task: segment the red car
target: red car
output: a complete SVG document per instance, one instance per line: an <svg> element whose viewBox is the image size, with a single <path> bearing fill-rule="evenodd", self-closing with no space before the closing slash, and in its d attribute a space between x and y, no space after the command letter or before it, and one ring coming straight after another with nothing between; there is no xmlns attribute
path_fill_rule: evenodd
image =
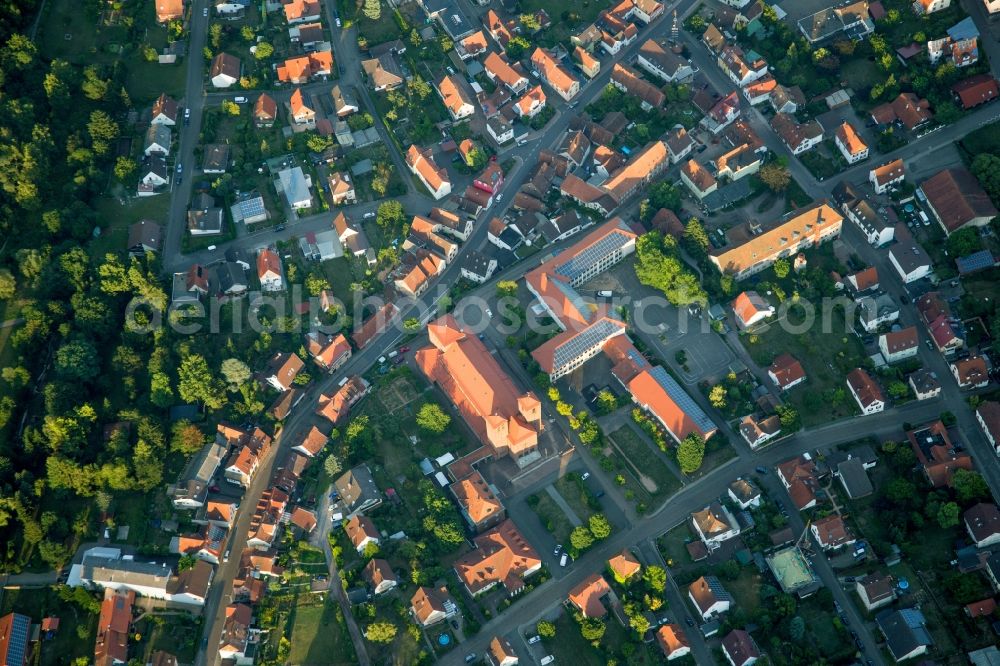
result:
<svg viewBox="0 0 1000 666"><path fill-rule="evenodd" d="M405 353L409 351L410 351L410 347L406 346L404 346L399 349L399 353Z"/></svg>

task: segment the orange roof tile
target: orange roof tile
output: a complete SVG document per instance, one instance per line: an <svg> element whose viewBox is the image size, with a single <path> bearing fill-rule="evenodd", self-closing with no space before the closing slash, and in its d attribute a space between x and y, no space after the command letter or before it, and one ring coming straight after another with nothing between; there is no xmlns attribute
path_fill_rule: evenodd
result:
<svg viewBox="0 0 1000 666"><path fill-rule="evenodd" d="M538 46L531 56L531 61L538 70L544 80L550 85L560 91L567 94L576 80L573 76L546 51Z"/></svg>
<svg viewBox="0 0 1000 666"><path fill-rule="evenodd" d="M541 560L534 548L526 541L512 521L508 519L474 539L477 548L456 561L455 570L458 577L473 595L492 585L501 584L505 586L509 593L515 593L523 587L523 578L541 567Z"/></svg>
<svg viewBox="0 0 1000 666"><path fill-rule="evenodd" d="M611 591L607 582L600 574L592 574L570 591L568 598L573 605L580 610L584 617L591 618L603 617L608 612L600 599Z"/></svg>
<svg viewBox="0 0 1000 666"><path fill-rule="evenodd" d="M474 470L473 474L451 485L450 489L459 504L469 516L473 523L478 524L504 511L504 506L492 491L481 473Z"/></svg>
<svg viewBox="0 0 1000 666"><path fill-rule="evenodd" d="M434 161L430 149L423 151L413 143L408 150L406 156L407 164L416 170L433 190L438 190L444 183L449 182L446 171L438 166Z"/></svg>
<svg viewBox="0 0 1000 666"><path fill-rule="evenodd" d="M868 146L864 142L851 124L845 122L836 128L835 135L836 137L852 156L868 150Z"/></svg>
<svg viewBox="0 0 1000 666"><path fill-rule="evenodd" d="M623 579L627 579L636 574L641 568L641 564L630 551L624 550L608 560L609 567L619 576Z"/></svg>

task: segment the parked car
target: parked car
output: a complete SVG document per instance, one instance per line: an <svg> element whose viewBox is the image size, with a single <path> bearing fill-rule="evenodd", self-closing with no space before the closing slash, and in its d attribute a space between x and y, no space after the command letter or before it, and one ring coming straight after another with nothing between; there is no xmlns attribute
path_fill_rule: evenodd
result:
<svg viewBox="0 0 1000 666"><path fill-rule="evenodd" d="M184 124L186 125L190 123L190 119L191 113L190 108L186 108L184 114Z"/></svg>
<svg viewBox="0 0 1000 666"><path fill-rule="evenodd" d="M336 25L338 28L342 27L342 23L340 18L338 16L335 20Z"/></svg>
<svg viewBox="0 0 1000 666"><path fill-rule="evenodd" d="M528 644L536 644L541 641L541 639L540 635L536 635L529 637L527 640Z"/></svg>
<svg viewBox="0 0 1000 666"><path fill-rule="evenodd" d="M554 550L554 555L558 556L562 550L563 546L561 544L557 544Z"/></svg>
<svg viewBox="0 0 1000 666"><path fill-rule="evenodd" d="M399 350L400 353L405 353L410 351L410 347L408 346L402 346Z"/></svg>
<svg viewBox="0 0 1000 666"><path fill-rule="evenodd" d="M756 466L755 471L759 474L766 474L768 469L764 466Z"/></svg>
<svg viewBox="0 0 1000 666"><path fill-rule="evenodd" d="M581 475L581 479L585 481L586 480L590 477L590 473L589 472L585 472Z"/></svg>
<svg viewBox="0 0 1000 666"><path fill-rule="evenodd" d="M208 8L204 8L203 11L203 17L208 17L209 15L209 10Z"/></svg>
<svg viewBox="0 0 1000 666"><path fill-rule="evenodd" d="M364 220L365 219L370 219L376 217L376 216L375 212L368 212L363 215Z"/></svg>
<svg viewBox="0 0 1000 666"><path fill-rule="evenodd" d="M685 619L686 624L690 627L694 627L695 625L694 621L689 617Z"/></svg>
<svg viewBox="0 0 1000 666"><path fill-rule="evenodd" d="M476 653L471 653L467 655L466 654L465 661L467 663L472 663L476 658Z"/></svg>

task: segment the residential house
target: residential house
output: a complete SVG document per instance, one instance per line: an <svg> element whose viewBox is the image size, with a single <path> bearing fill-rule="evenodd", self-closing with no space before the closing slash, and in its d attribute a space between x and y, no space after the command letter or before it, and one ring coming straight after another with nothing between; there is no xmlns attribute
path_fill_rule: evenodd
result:
<svg viewBox="0 0 1000 666"><path fill-rule="evenodd" d="M402 85L405 81L403 72L394 55L390 52L383 54L376 58L365 59L361 62L362 68L365 73L372 88L377 92L395 89Z"/></svg>
<svg viewBox="0 0 1000 666"><path fill-rule="evenodd" d="M625 384L635 403L655 417L671 436L678 442L694 432L706 440L716 433L717 427L710 417L692 401L684 390L662 366L654 366L642 370Z"/></svg>
<svg viewBox="0 0 1000 666"><path fill-rule="evenodd" d="M919 14L928 14L943 10L951 6L951 0L915 0L912 4L914 11Z"/></svg>
<svg viewBox="0 0 1000 666"><path fill-rule="evenodd" d="M693 513L691 517L692 524L699 537L709 550L713 551L720 547L722 543L739 535L740 531L740 526L728 508L717 501L701 510Z"/></svg>
<svg viewBox="0 0 1000 666"><path fill-rule="evenodd" d="M476 283L480 284L484 283L491 278L497 268L498 264L495 258L490 257L475 250L468 250L461 268L462 277Z"/></svg>
<svg viewBox="0 0 1000 666"><path fill-rule="evenodd" d="M779 85L776 79L768 73L760 78L742 87L743 95L751 105L755 106L771 99L771 94Z"/></svg>
<svg viewBox="0 0 1000 666"><path fill-rule="evenodd" d="M258 128L271 127L277 119L277 105L274 99L265 93L261 93L255 103L253 114L254 122Z"/></svg>
<svg viewBox="0 0 1000 666"><path fill-rule="evenodd" d="M304 362L295 353L277 352L270 360L264 375L265 381L276 390L281 392L289 390L293 385L295 379L304 366Z"/></svg>
<svg viewBox="0 0 1000 666"><path fill-rule="evenodd" d="M854 543L856 538L846 524L841 516L836 513L813 521L810 525L810 529L817 544L824 550L834 550Z"/></svg>
<svg viewBox="0 0 1000 666"><path fill-rule="evenodd" d="M937 488L951 485L953 476L956 470L961 469L972 470L972 457L952 444L946 426L939 420L907 431L907 438L925 475L933 487Z"/></svg>
<svg viewBox="0 0 1000 666"><path fill-rule="evenodd" d="M694 140L683 126L678 126L668 132L665 140L668 150L671 164L677 164L682 159L691 153L694 148L695 144Z"/></svg>
<svg viewBox="0 0 1000 666"><path fill-rule="evenodd" d="M966 390L984 387L990 383L989 370L987 366L985 358L981 356L973 356L968 358L956 360L950 364L951 371L956 380L960 389Z"/></svg>
<svg viewBox="0 0 1000 666"><path fill-rule="evenodd" d="M288 29L288 34L291 42L297 42L304 52L314 51L322 45L324 46L325 37L322 23L317 22L291 26Z"/></svg>
<svg viewBox="0 0 1000 666"><path fill-rule="evenodd" d="M886 640L886 647L897 663L926 653L933 643L926 621L921 611L916 608L905 608L896 610L885 610L876 617L876 623Z"/></svg>
<svg viewBox="0 0 1000 666"><path fill-rule="evenodd" d="M487 119L486 124L487 131L498 145L502 145L514 139L514 133L513 124L501 115L498 115Z"/></svg>
<svg viewBox="0 0 1000 666"><path fill-rule="evenodd" d="M600 71L601 66L600 61L587 51L580 46L575 46L573 53L573 58L582 72L590 79L594 79Z"/></svg>
<svg viewBox="0 0 1000 666"><path fill-rule="evenodd" d="M446 587L434 588L420 586L411 598L410 612L418 626L425 628L435 625L458 613L458 609Z"/></svg>
<svg viewBox="0 0 1000 666"><path fill-rule="evenodd" d="M667 660L670 661L690 654L690 643L685 634L681 626L677 624L668 623L660 626L656 631L656 639Z"/></svg>
<svg viewBox="0 0 1000 666"><path fill-rule="evenodd" d="M980 74L968 78L952 86L952 90L965 111L996 99L1000 95L997 80L989 74Z"/></svg>
<svg viewBox="0 0 1000 666"><path fill-rule="evenodd" d="M990 220L1000 214L974 175L964 168L950 168L939 172L921 184L917 191L942 229L948 235L968 225L979 227L988 224Z"/></svg>
<svg viewBox="0 0 1000 666"><path fill-rule="evenodd" d="M380 542L381 537L379 532L372 521L367 516L361 515L356 515L345 521L344 528L348 538L358 553L363 553L369 544L373 544L377 547Z"/></svg>
<svg viewBox="0 0 1000 666"><path fill-rule="evenodd" d="M683 80L693 75L693 70L689 62L671 49L651 39L649 39L641 45L636 58L636 64L643 69L667 83L671 83Z"/></svg>
<svg viewBox="0 0 1000 666"><path fill-rule="evenodd" d="M284 289L284 284L282 270L282 265L280 259L275 251L269 248L263 248L257 257L257 276L263 291L280 291Z"/></svg>
<svg viewBox="0 0 1000 666"><path fill-rule="evenodd" d="M775 357L771 365L768 369L768 375L773 383L782 391L788 390L793 387L805 381L807 377L805 372L800 362L794 357L786 353L782 353Z"/></svg>
<svg viewBox="0 0 1000 666"><path fill-rule="evenodd" d="M963 334L960 327L961 322L952 315L949 304L941 297L939 292L933 291L925 294L916 299L915 304L920 315L927 327L935 346L943 353L953 352L964 345Z"/></svg>
<svg viewBox="0 0 1000 666"><path fill-rule="evenodd" d="M187 213L187 223L188 229L192 236L218 235L222 233L224 216L223 210L215 204L214 197L202 191L192 199L191 205Z"/></svg>
<svg viewBox="0 0 1000 666"><path fill-rule="evenodd" d="M178 116L179 107L176 101L165 93L161 93L157 100L153 104L150 123L154 125L159 124L170 126L175 126Z"/></svg>
<svg viewBox="0 0 1000 666"><path fill-rule="evenodd" d="M524 73L514 68L520 65L511 66L505 56L491 51L483 61L483 65L485 72L490 79L496 83L502 83L512 94L516 95L527 89L529 82Z"/></svg>
<svg viewBox="0 0 1000 666"><path fill-rule="evenodd" d="M341 475L334 483L334 488L351 516L357 515L377 506L381 503L381 493L368 466L363 464L356 467Z"/></svg>
<svg viewBox="0 0 1000 666"><path fill-rule="evenodd" d="M162 234L162 229L159 224L147 219L144 219L129 226L129 234L127 244L127 248L130 254L138 256L142 256L147 252L159 252L161 246Z"/></svg>
<svg viewBox="0 0 1000 666"><path fill-rule="evenodd" d="M756 449L779 434L781 430L780 418L776 415L761 417L755 414L750 414L741 419L739 425L739 431L742 437L745 439L752 449Z"/></svg>
<svg viewBox="0 0 1000 666"><path fill-rule="evenodd" d="M436 88L445 106L453 120L458 120L471 116L475 111L475 107L456 76L446 75L436 83Z"/></svg>
<svg viewBox="0 0 1000 666"><path fill-rule="evenodd" d="M895 586L892 577L884 573L875 572L855 580L855 590L866 610L870 612L892 603L896 599Z"/></svg>
<svg viewBox="0 0 1000 666"><path fill-rule="evenodd" d="M732 597L725 589L720 581L714 576L702 576L688 586L688 596L698 612L703 621L707 621L729 611L732 604Z"/></svg>
<svg viewBox="0 0 1000 666"><path fill-rule="evenodd" d="M475 549L456 560L454 567L456 575L469 594L474 597L487 591L498 585L502 585L509 597L519 593L524 589L524 580L541 570L542 561L535 549L528 543L511 520L505 520L488 531L473 538Z"/></svg>
<svg viewBox="0 0 1000 666"><path fill-rule="evenodd" d="M903 160L898 158L874 168L869 173L869 180L873 186L876 194L883 194L896 184L905 181L905 175Z"/></svg>
<svg viewBox="0 0 1000 666"><path fill-rule="evenodd" d="M335 425L341 421L349 412L352 407L371 391L371 385L362 377L356 375L349 378L331 395L321 394L318 400L318 406L316 413L322 416Z"/></svg>
<svg viewBox="0 0 1000 666"><path fill-rule="evenodd" d="M106 588L100 608L94 652L94 662L96 666L113 666L117 664L125 664L128 660L128 644L132 619L133 606L136 595L132 590ZM23 627L20 621L11 625L11 629ZM26 655L22 655L20 660L22 664L27 662ZM166 0L157 0L162 3Z"/></svg>
<svg viewBox="0 0 1000 666"><path fill-rule="evenodd" d="M941 386L935 372L922 368L908 376L908 382L918 400L923 400L933 398L940 394Z"/></svg>
<svg viewBox="0 0 1000 666"><path fill-rule="evenodd" d="M230 148L228 144L206 144L203 148L202 171L208 174L220 174L225 173L229 165L230 152Z"/></svg>
<svg viewBox="0 0 1000 666"><path fill-rule="evenodd" d="M915 240L907 227L903 223L898 223L894 230L896 242L889 250L889 260L896 270L903 282L908 284L927 277L931 273L932 262L928 254Z"/></svg>
<svg viewBox="0 0 1000 666"><path fill-rule="evenodd" d="M183 18L184 14L184 7L183 0L156 0L155 4L157 23L167 23L170 21Z"/></svg>
<svg viewBox="0 0 1000 666"><path fill-rule="evenodd" d="M251 629L252 617L252 610L250 606L239 603L227 605L224 612L225 616L219 644L218 652L221 659L233 659L237 665L253 663L259 641L259 634Z"/></svg>
<svg viewBox="0 0 1000 666"><path fill-rule="evenodd" d="M796 509L801 511L815 506L817 501L816 492L820 486L816 465L809 454L803 454L797 457L787 460L777 465L776 470L778 477L787 491Z"/></svg>
<svg viewBox="0 0 1000 666"><path fill-rule="evenodd" d="M985 548L1000 543L1000 511L995 504L980 502L964 512L963 519L967 532L977 548Z"/></svg>
<svg viewBox="0 0 1000 666"><path fill-rule="evenodd" d="M305 173L299 165L279 171L276 183L276 189L283 194L287 203L292 209L301 210L312 207L312 198L311 189L312 185L311 176Z"/></svg>
<svg viewBox="0 0 1000 666"><path fill-rule="evenodd" d="M169 174L169 170L163 157L159 155L143 158L140 167L140 173L139 196L154 194L153 190L168 183Z"/></svg>
<svg viewBox="0 0 1000 666"><path fill-rule="evenodd" d="M755 52L745 53L739 46L728 44L723 46L717 57L717 64L736 86L743 87L765 76L768 72L768 63Z"/></svg>
<svg viewBox="0 0 1000 666"><path fill-rule="evenodd" d="M822 127L817 121L813 120L801 124L792 116L786 113L778 113L770 120L770 125L786 145L793 155L798 155L811 149L822 142L823 135Z"/></svg>
<svg viewBox="0 0 1000 666"><path fill-rule="evenodd" d="M151 124L146 131L144 139L144 148L143 152L146 157L157 155L167 158L170 154L172 138L171 130L167 125L161 124Z"/></svg>
<svg viewBox="0 0 1000 666"><path fill-rule="evenodd" d="M237 447L226 462L224 468L224 477L227 482L247 487L260 464L260 460L268 453L273 439L258 427L253 431L248 433L244 433L236 443Z"/></svg>
<svg viewBox="0 0 1000 666"><path fill-rule="evenodd" d="M22 614L12 612L0 618L0 662L6 666L26 666L29 662L32 618Z"/></svg>
<svg viewBox="0 0 1000 666"><path fill-rule="evenodd" d="M317 77L328 77L334 72L334 59L331 51L325 51L315 51L299 57L286 59L283 64L278 66L276 70L277 77L279 82L300 85L305 84Z"/></svg>
<svg viewBox="0 0 1000 666"><path fill-rule="evenodd" d="M318 366L330 373L334 372L344 365L351 357L352 353L350 345L343 334L338 334L337 336L325 335L317 331L311 331L305 335L305 344L307 352Z"/></svg>
<svg viewBox="0 0 1000 666"><path fill-rule="evenodd" d="M776 113L793 114L800 108L805 106L805 98L803 93L798 86L787 87L777 84L768 96L768 102Z"/></svg>
<svg viewBox="0 0 1000 666"><path fill-rule="evenodd" d="M760 658L760 652L750 633L741 629L734 629L722 639L721 647L724 655L731 666L752 666Z"/></svg>
<svg viewBox="0 0 1000 666"><path fill-rule="evenodd" d="M522 118L530 118L535 116L545 108L546 104L546 98L543 90L541 86L535 86L519 99L514 105L515 112Z"/></svg>
<svg viewBox="0 0 1000 666"><path fill-rule="evenodd" d="M538 72L541 79L552 88L565 100L570 100L579 92L580 86L579 81L574 77L547 51L537 46L531 57L531 63Z"/></svg>
<svg viewBox="0 0 1000 666"><path fill-rule="evenodd" d="M440 199L451 193L451 184L447 172L435 163L430 149L421 150L413 143L406 153L406 162L410 169L430 192L435 199Z"/></svg>
<svg viewBox="0 0 1000 666"><path fill-rule="evenodd" d="M741 111L738 93L735 91L721 98L708 108L699 124L715 136L720 133L740 116Z"/></svg>
<svg viewBox="0 0 1000 666"><path fill-rule="evenodd" d="M807 40L813 45L837 37L841 33L851 40L860 40L875 30L874 22L869 16L869 4L867 0L858 0L839 6L829 6L809 16L804 17L798 21L798 27Z"/></svg>
<svg viewBox="0 0 1000 666"><path fill-rule="evenodd" d="M844 122L835 130L834 137L835 143L838 148L844 157L848 164L854 164L868 157L869 150L867 146L850 123Z"/></svg>
<svg viewBox="0 0 1000 666"><path fill-rule="evenodd" d="M604 603L604 599L614 594L607 582L600 574L595 573L590 575L570 591L568 597L568 602L574 607L586 618L601 618L607 615L607 609Z"/></svg>
<svg viewBox="0 0 1000 666"><path fill-rule="evenodd" d="M387 561L379 558L372 558L362 571L362 577L367 582L371 589L373 594L378 595L393 590L398 584L398 578Z"/></svg>
<svg viewBox="0 0 1000 666"><path fill-rule="evenodd" d="M489 46L485 33L481 30L479 30L461 40L455 41L455 51L462 60L466 60L477 57L487 51Z"/></svg>
<svg viewBox="0 0 1000 666"><path fill-rule="evenodd" d="M1000 403L989 400L985 400L980 403L975 412L976 418L979 423L985 437L996 452L1000 455Z"/></svg>
<svg viewBox="0 0 1000 666"><path fill-rule="evenodd" d="M494 636L490 642L489 646L486 652L486 658L490 666L518 666L519 659L510 642L504 636Z"/></svg>
<svg viewBox="0 0 1000 666"><path fill-rule="evenodd" d="M305 98L300 88L296 88L292 94L289 103L289 107L290 117L294 124L293 129L297 130L314 129L316 125L316 112L306 104Z"/></svg>
<svg viewBox="0 0 1000 666"><path fill-rule="evenodd" d="M856 457L851 457L838 464L834 476L838 478L850 498L855 499L870 495L874 490L863 461Z"/></svg>
<svg viewBox="0 0 1000 666"><path fill-rule="evenodd" d="M757 508L760 507L762 494L760 490L749 480L739 477L730 484L727 491L728 495L737 506L744 510Z"/></svg>
<svg viewBox="0 0 1000 666"><path fill-rule="evenodd" d="M473 531L480 532L497 524L506 519L506 511L503 504L478 470L473 470L469 475L450 485L449 489L458 504L462 514Z"/></svg>
<svg viewBox="0 0 1000 666"><path fill-rule="evenodd" d="M331 200L334 205L338 205L353 204L357 202L355 189L349 174L345 172L330 172L328 179L328 187Z"/></svg>
<svg viewBox="0 0 1000 666"><path fill-rule="evenodd" d="M916 326L912 326L893 331L880 335L878 341L879 348L887 363L894 363L915 356L919 350L919 340Z"/></svg>
<svg viewBox="0 0 1000 666"><path fill-rule="evenodd" d="M241 72L241 62L239 58L223 52L216 55L212 61L209 73L209 80L215 88L228 88L239 81Z"/></svg>
<svg viewBox="0 0 1000 666"><path fill-rule="evenodd" d="M899 307L893 298L889 294L881 293L876 296L865 296L860 299L860 305L859 322L864 330L870 333L877 330L879 326L896 321L899 317Z"/></svg>
<svg viewBox="0 0 1000 666"><path fill-rule="evenodd" d="M755 152L749 144L741 144L715 159L717 176L727 178L731 181L735 181L758 172L762 163L762 159L759 153Z"/></svg>
<svg viewBox="0 0 1000 666"><path fill-rule="evenodd" d="M714 176L704 167L693 159L689 159L680 169L680 176L682 181L688 188L699 200L703 199L710 194L717 191L718 187L718 183Z"/></svg>
<svg viewBox="0 0 1000 666"><path fill-rule="evenodd" d="M871 111L871 118L876 125L885 126L896 124L910 131L921 128L933 120L933 115L930 111L928 100L918 98L914 93L904 92L892 101L876 107Z"/></svg>
<svg viewBox="0 0 1000 666"><path fill-rule="evenodd" d="M732 304L733 312L738 326L744 330L774 315L776 309L755 291L744 291L739 294Z"/></svg>
<svg viewBox="0 0 1000 666"><path fill-rule="evenodd" d="M847 374L847 384L851 394L861 409L863 415L873 414L883 411L885 407L885 399L881 389L868 373L863 368L856 368Z"/></svg>
<svg viewBox="0 0 1000 666"><path fill-rule="evenodd" d="M842 204L842 209L846 215L859 229L863 233L870 244L876 247L884 246L895 238L895 228L898 223L898 219L892 209L880 207L878 211L870 200L862 197Z"/></svg>
<svg viewBox="0 0 1000 666"><path fill-rule="evenodd" d="M359 106L356 97L347 87L336 84L332 88L330 93L336 115L341 119L359 111Z"/></svg>
<svg viewBox="0 0 1000 666"><path fill-rule="evenodd" d="M617 581L626 581L638 574L641 569L641 564L631 552L626 549L610 558L608 561L608 567Z"/></svg>
<svg viewBox="0 0 1000 666"><path fill-rule="evenodd" d="M292 450L310 458L314 458L321 453L329 439L329 436L325 434L315 426L312 426L310 430L300 442L300 443L293 447Z"/></svg>
<svg viewBox="0 0 1000 666"><path fill-rule="evenodd" d="M615 63L612 68L610 82L614 87L639 100L641 108L645 111L662 108L666 98L664 93L656 86L641 78L637 71L619 63Z"/></svg>
<svg viewBox="0 0 1000 666"><path fill-rule="evenodd" d="M292 25L309 21L317 21L321 18L322 12L321 6L319 0L289 0L289 2L283 4L283 8L286 20L289 25Z"/></svg>

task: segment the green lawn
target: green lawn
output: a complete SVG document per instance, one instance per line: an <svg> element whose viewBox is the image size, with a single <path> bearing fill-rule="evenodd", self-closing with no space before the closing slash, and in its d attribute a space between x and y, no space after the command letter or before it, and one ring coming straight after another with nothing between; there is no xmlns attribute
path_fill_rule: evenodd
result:
<svg viewBox="0 0 1000 666"><path fill-rule="evenodd" d="M645 490L652 495L669 495L676 491L682 485L680 480L653 449L631 427L627 425L607 435L609 439L613 444L628 460L630 464L625 466L634 474L641 475L640 482Z"/></svg>
<svg viewBox="0 0 1000 666"><path fill-rule="evenodd" d="M532 508L538 516L544 527L552 534L556 541L565 545L569 545L569 536L573 528L569 519L563 511L547 493L543 491L534 496L539 500Z"/></svg>
<svg viewBox="0 0 1000 666"><path fill-rule="evenodd" d="M592 495L577 474L571 473L561 477L553 484L559 493L585 524L592 515L598 512L589 505L588 500ZM596 497L592 501L596 501Z"/></svg>
<svg viewBox="0 0 1000 666"><path fill-rule="evenodd" d="M328 602L321 605L304 605L301 601L293 611L290 632L291 650L288 661L293 664L305 666L312 664L318 665L345 666L357 663L357 659L343 619L339 614L339 610L333 602Z"/></svg>
<svg viewBox="0 0 1000 666"><path fill-rule="evenodd" d="M190 615L178 614L167 614L159 615L153 614L147 616L135 627L135 631L143 637L143 644L135 650L145 657L142 663L146 663L154 651L163 650L176 655L181 663L194 663L202 627L201 619Z"/></svg>
<svg viewBox="0 0 1000 666"><path fill-rule="evenodd" d="M841 67L841 74L844 80L856 91L868 90L877 82L884 80L884 76L880 74L876 65L871 61L866 58L856 58L843 63Z"/></svg>
<svg viewBox="0 0 1000 666"><path fill-rule="evenodd" d="M162 64L131 58L128 67L128 73L126 81L126 86L133 104L151 103L157 99L161 93L165 92L176 99L181 99L185 95L186 77L186 59L180 59L175 64Z"/></svg>
<svg viewBox="0 0 1000 666"><path fill-rule="evenodd" d="M818 312L815 323L804 333L796 334L786 331L779 321L773 321L763 330L741 335L741 340L756 363L766 369L778 354L787 352L800 361L807 374L806 382L790 391L786 398L798 411L806 427L855 414L858 408L847 390L844 378L848 372L864 363L863 348L857 337L846 329L842 310L836 309L825 322ZM795 307L790 313L789 320L795 324L800 323L800 314Z"/></svg>
<svg viewBox="0 0 1000 666"><path fill-rule="evenodd" d="M735 607L740 609L752 617L760 604L760 590L762 582L762 576L754 566L746 566L741 568L739 577L735 580L722 580L723 586L734 597Z"/></svg>
<svg viewBox="0 0 1000 666"><path fill-rule="evenodd" d="M609 616L606 620L606 631L597 648L583 638L579 626L569 613L563 612L556 623L556 638L544 641L547 653L556 657L555 664L573 664L577 666L607 666L613 658L617 663L642 666L662 663L662 653L656 643L646 645L637 640L633 632L627 630L616 620ZM634 652L626 657L623 648L628 644L634 645Z"/></svg>
<svg viewBox="0 0 1000 666"><path fill-rule="evenodd" d="M538 41L547 46L560 42L568 42L570 35L574 34L590 23L594 22L600 12L609 6L607 2L595 0L522 0L519 6L521 13L533 13L541 9L545 9L552 21L551 27L538 35Z"/></svg>
<svg viewBox="0 0 1000 666"><path fill-rule="evenodd" d="M799 604L798 614L804 619L807 629L807 641L816 646L821 654L833 663L842 659L849 659L855 652L855 646L851 643L846 630L839 628L840 622L835 623L835 615L819 607L818 603L813 599L807 599Z"/></svg>
<svg viewBox="0 0 1000 666"><path fill-rule="evenodd" d="M162 226L166 225L170 201L168 194L149 197L133 197L125 200L124 206L119 199L111 197L103 197L96 200L96 208L100 218L109 221L109 226L103 229L101 237L92 241L88 248L92 257L101 257L108 252L122 252L126 247L129 226L143 219L150 219Z"/></svg>
<svg viewBox="0 0 1000 666"><path fill-rule="evenodd" d="M692 563L686 548L686 544L695 537L686 521L664 534L657 542L662 555L666 561L674 567L684 566Z"/></svg>
<svg viewBox="0 0 1000 666"><path fill-rule="evenodd" d="M396 39L407 37L401 32L391 7L383 1L381 15L377 20L372 20L359 11L353 18L354 24L358 30L359 36L367 39L369 47Z"/></svg>
<svg viewBox="0 0 1000 666"><path fill-rule="evenodd" d="M10 612L17 612L30 616L33 623L40 622L42 618L51 615L60 618L60 627L53 640L42 643L41 658L39 663L43 666L54 666L58 664L68 664L80 657L92 659L98 618L96 614L88 615L75 605L61 601L51 587L38 589L3 589L0 607L0 617Z"/></svg>

